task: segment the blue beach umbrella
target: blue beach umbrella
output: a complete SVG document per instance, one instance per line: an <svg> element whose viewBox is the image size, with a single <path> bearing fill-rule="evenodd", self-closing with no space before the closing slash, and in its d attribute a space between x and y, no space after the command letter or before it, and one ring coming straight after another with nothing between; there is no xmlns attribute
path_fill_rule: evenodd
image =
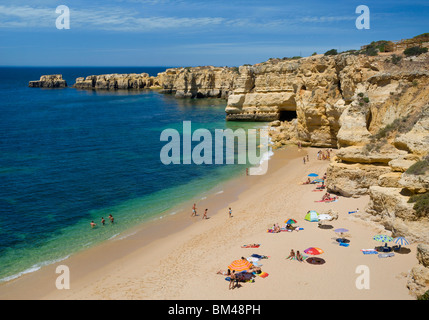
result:
<svg viewBox="0 0 429 320"><path fill-rule="evenodd" d="M311 173L307 175L310 177L316 177L319 175L315 173Z"/></svg>
<svg viewBox="0 0 429 320"><path fill-rule="evenodd" d="M399 249L402 245L409 245L409 243L407 239L403 237L396 237L394 240L395 243L399 245Z"/></svg>

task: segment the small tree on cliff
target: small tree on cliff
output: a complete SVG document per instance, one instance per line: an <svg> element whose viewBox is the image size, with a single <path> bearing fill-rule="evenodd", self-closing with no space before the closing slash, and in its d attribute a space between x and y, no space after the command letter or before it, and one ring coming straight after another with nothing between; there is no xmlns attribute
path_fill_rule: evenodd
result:
<svg viewBox="0 0 429 320"><path fill-rule="evenodd" d="M327 53L326 51L324 55L326 56L333 55L337 55L338 53L336 49L330 49L332 50L328 50Z"/></svg>

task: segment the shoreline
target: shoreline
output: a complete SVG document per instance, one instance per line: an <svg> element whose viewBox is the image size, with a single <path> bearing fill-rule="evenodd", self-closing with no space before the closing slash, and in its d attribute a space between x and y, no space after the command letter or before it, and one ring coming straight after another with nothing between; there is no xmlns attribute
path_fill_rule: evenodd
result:
<svg viewBox="0 0 429 320"><path fill-rule="evenodd" d="M411 254L394 256L395 261L365 256L358 250L376 245L370 237L381 228L346 214L346 208L358 207L362 209L369 198L350 199L341 197L337 204L314 203L322 194L318 192L312 192L309 185L300 185L309 170L322 174L329 162L316 160L316 148L308 148L298 151L296 147L276 150L270 160L268 172L265 176L243 176L226 182L218 192L197 203L199 216L190 218L192 200L182 206L182 211L153 223L122 239L109 241L61 262L70 268L71 290L59 290L55 289L55 267L61 263L51 265L0 286L0 298L7 299L176 299L270 299L412 299L405 285L405 273L416 263L415 244L410 246ZM269 273L270 277L256 279L254 283L246 283L236 290L228 290L228 283L216 272L227 267L229 263L241 256L254 253L268 255L269 259L263 261L262 270ZM305 211L312 209L323 212L330 208L339 212L341 218L331 223L337 227L346 227L351 230L352 245L347 248L332 245L334 232L317 228L317 224L304 221ZM319 246L326 252L321 256L328 262L319 266L284 260L291 248L303 250L310 246ZM349 264L355 267L360 264L368 264L373 279L372 290L356 290L354 283L357 276ZM286 218L294 218L305 230L291 233L270 234L265 231L275 223L282 224ZM261 247L255 250L240 248L245 243L262 243ZM201 210L204 206L209 208L208 220L201 220ZM308 153L311 161L306 165L302 165L302 156ZM232 207L232 218L228 218L228 206ZM295 290L289 290L284 286L292 286ZM389 268L390 273L386 275L385 268ZM291 274L295 275L293 279L287 277ZM153 241L144 242L151 237Z"/></svg>
<svg viewBox="0 0 429 320"><path fill-rule="evenodd" d="M200 221L204 210L198 204L210 207L208 217L213 215L222 208L218 201L218 197L223 199L220 203L235 200L244 188L250 187L244 182L246 175L238 173L236 175L224 181L210 189L202 192L194 199L186 200L159 214L135 226L122 231L108 239L84 249L53 261L49 261L31 267L10 277L11 279L0 283L0 299L39 299L50 291L55 290L55 279L60 275L55 272L57 266L66 264L75 265L74 261L82 259L90 259L92 263L87 270L79 270L77 276L82 277L89 273L94 272L103 265L120 258L136 250L142 246L147 246L174 233L187 228ZM197 204L197 216L189 219L193 202ZM101 250L113 250L115 254L108 257L97 253ZM30 286L37 288L34 292L27 290ZM51 286L45 286L45 282L52 282ZM127 241L130 246L123 245Z"/></svg>

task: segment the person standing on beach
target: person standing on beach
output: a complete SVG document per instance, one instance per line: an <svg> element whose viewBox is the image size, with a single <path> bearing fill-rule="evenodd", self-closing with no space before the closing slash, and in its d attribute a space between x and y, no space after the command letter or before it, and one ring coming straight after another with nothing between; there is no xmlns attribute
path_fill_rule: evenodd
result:
<svg viewBox="0 0 429 320"><path fill-rule="evenodd" d="M229 208L229 216L231 219L232 215L232 211L230 206Z"/></svg>
<svg viewBox="0 0 429 320"><path fill-rule="evenodd" d="M306 162L305 157L303 157L303 162L305 165Z"/></svg>
<svg viewBox="0 0 429 320"><path fill-rule="evenodd" d="M196 216L196 204L194 203L192 208L192 212L191 217Z"/></svg>
<svg viewBox="0 0 429 320"><path fill-rule="evenodd" d="M209 219L207 217L207 213L208 209L205 209L204 215L203 215L202 219Z"/></svg>
<svg viewBox="0 0 429 320"><path fill-rule="evenodd" d="M234 289L236 280L235 270L233 270L230 276L229 290L230 289Z"/></svg>

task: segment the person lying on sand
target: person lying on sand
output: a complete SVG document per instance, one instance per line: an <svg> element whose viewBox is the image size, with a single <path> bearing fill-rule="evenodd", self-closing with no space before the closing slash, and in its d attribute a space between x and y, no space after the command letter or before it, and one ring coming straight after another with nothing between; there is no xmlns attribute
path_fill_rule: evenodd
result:
<svg viewBox="0 0 429 320"><path fill-rule="evenodd" d="M227 271L223 270L220 270L216 273L222 275L228 275L228 277L231 273L231 271L229 268Z"/></svg>
<svg viewBox="0 0 429 320"><path fill-rule="evenodd" d="M295 227L290 224L287 224L286 227L287 230L292 230L292 231L296 229Z"/></svg>
<svg viewBox="0 0 429 320"><path fill-rule="evenodd" d="M260 244L250 244L241 246L243 248L256 248L260 246Z"/></svg>
<svg viewBox="0 0 429 320"><path fill-rule="evenodd" d="M308 178L306 182L302 183L305 184L310 184L311 182L310 178Z"/></svg>
<svg viewBox="0 0 429 320"><path fill-rule="evenodd" d="M322 201L330 199L330 195L327 191L323 197L322 196Z"/></svg>

